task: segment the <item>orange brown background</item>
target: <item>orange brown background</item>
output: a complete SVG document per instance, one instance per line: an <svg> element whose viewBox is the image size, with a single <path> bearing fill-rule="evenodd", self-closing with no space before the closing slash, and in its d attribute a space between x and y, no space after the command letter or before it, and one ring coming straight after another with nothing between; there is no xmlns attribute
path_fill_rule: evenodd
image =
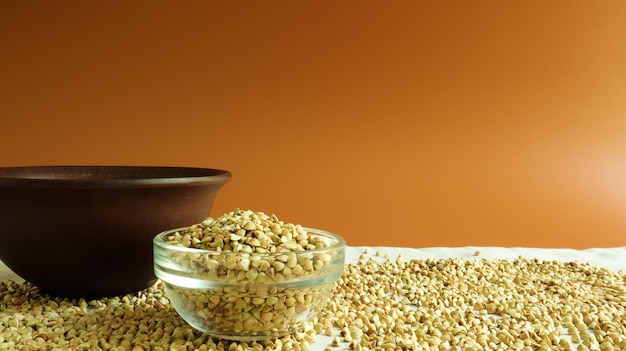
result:
<svg viewBox="0 0 626 351"><path fill-rule="evenodd" d="M236 207L274 213L285 220L334 231L346 237L349 245L425 246L521 246L582 248L626 245L626 1L145 1L0 1L0 166L58 164L175 165L230 169L234 176L217 197L212 213L215 217Z"/></svg>

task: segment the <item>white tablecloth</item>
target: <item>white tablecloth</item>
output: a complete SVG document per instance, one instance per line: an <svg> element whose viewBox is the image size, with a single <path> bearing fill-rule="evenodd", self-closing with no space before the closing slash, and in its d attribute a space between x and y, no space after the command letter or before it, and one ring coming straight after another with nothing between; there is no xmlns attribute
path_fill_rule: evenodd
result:
<svg viewBox="0 0 626 351"><path fill-rule="evenodd" d="M567 249L521 248L481 247L463 247L453 248L447 247L425 248L368 247L369 255L374 256L378 251L383 258L387 253L392 259L402 254L405 260L433 258L455 258L478 259L484 258L495 259L513 259L519 257L545 259L563 261L572 261L587 262L591 264L601 266L616 272L620 270L626 271L626 247L606 248L597 248L581 250ZM365 251L366 247L348 247L346 253L346 263L355 263L358 259L359 255ZM330 345L332 338L318 335L317 341L312 345L312 351L321 351ZM0 280L12 279L20 281L22 280L10 271L0 262ZM333 350L340 350L343 348L333 347ZM475 256L478 250L479 255Z"/></svg>
<svg viewBox="0 0 626 351"><path fill-rule="evenodd" d="M519 257L547 259L566 261L576 260L601 266L615 271L626 270L626 247L606 248L595 248L582 250L566 249L527 248L479 247L460 247L456 248L446 247L420 248L376 247L348 247L346 253L346 263L355 263L359 255L367 248L372 255L377 251L388 254L393 257L402 254L405 259L450 258L477 258L476 251L480 252L479 258L496 258L511 259ZM20 277L16 275L0 262L0 280L12 279L18 281L23 281Z"/></svg>
<svg viewBox="0 0 626 351"><path fill-rule="evenodd" d="M448 247L416 248L374 247L368 247L371 255L377 250L383 253L388 253L392 257L402 254L405 259L450 258L471 258L506 259L513 259L519 257L546 259L562 261L574 261L587 262L591 264L601 266L614 271L622 270L626 270L626 247L606 248L595 248L582 250L568 249L527 248L515 247L511 248L495 247L464 247L452 248ZM347 250L347 263L352 263L357 261L359 255L364 251L366 247L349 247ZM475 256L476 251L480 252L480 256Z"/></svg>

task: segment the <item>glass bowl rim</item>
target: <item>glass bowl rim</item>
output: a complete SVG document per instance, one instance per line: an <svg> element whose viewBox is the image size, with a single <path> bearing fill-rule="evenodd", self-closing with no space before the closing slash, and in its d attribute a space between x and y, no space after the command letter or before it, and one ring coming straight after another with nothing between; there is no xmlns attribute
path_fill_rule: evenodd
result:
<svg viewBox="0 0 626 351"><path fill-rule="evenodd" d="M162 239L166 236L177 231L183 231L189 228L191 226L186 226L162 231L153 238L153 244L157 246L161 249L183 252L191 254L231 255L240 255L251 256L270 257L288 254L294 254L299 255L320 253L337 250L338 249L344 250L347 245L345 239L338 234L326 230L309 227L301 226L306 232L320 235L331 238L334 242L330 246L302 251L285 251L261 253L255 252L244 252L222 251L202 249L193 248L182 246L168 244Z"/></svg>

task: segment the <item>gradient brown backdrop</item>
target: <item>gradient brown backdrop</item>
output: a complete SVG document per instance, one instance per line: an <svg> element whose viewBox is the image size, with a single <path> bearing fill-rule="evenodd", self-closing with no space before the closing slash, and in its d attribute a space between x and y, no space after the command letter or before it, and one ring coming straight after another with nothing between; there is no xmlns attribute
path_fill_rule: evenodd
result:
<svg viewBox="0 0 626 351"><path fill-rule="evenodd" d="M0 1L0 166L54 164L178 165L223 168L233 172L233 179L218 195L212 216L239 207L274 213L285 220L335 231L345 236L351 245L430 246L490 245L582 248L626 245L626 1L220 1L132 1Z"/></svg>

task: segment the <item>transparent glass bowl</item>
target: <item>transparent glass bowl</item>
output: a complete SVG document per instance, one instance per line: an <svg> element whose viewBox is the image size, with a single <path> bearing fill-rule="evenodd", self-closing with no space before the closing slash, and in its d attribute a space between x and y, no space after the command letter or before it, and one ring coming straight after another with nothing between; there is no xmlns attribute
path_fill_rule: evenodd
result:
<svg viewBox="0 0 626 351"><path fill-rule="evenodd" d="M175 246L167 243L167 236L187 228L179 228L161 232L153 239L154 257L154 268L156 276L164 282L167 296L180 316L194 328L218 338L242 341L261 340L291 334L315 317L326 305L337 281L343 274L345 259L345 240L339 235L318 229L304 228L309 234L327 242L329 247L296 252L265 253L219 252Z"/></svg>

